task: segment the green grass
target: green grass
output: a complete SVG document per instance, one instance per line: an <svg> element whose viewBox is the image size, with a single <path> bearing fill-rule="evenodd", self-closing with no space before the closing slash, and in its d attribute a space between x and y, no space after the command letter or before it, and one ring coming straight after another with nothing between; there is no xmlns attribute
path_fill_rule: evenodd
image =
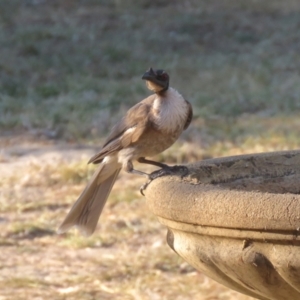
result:
<svg viewBox="0 0 300 300"><path fill-rule="evenodd" d="M300 108L299 100L300 94L298 63L300 56L297 34L299 30L298 14L300 10L300 4L291 0L284 3L277 1L260 3L253 1L242 2L230 0L225 3L218 1L203 2L195 1L162 3L162 1L116 2L85 0L81 1L26 2L12 1L1 4L0 33L0 71L0 125L3 130L13 130L41 128L54 131L55 138L78 140L102 136L129 106L146 96L147 92L140 77L149 66L166 68L171 74L172 85L179 89L194 105L196 117L207 119L217 115L226 118L236 118L242 114L262 114L267 115L298 113Z"/></svg>

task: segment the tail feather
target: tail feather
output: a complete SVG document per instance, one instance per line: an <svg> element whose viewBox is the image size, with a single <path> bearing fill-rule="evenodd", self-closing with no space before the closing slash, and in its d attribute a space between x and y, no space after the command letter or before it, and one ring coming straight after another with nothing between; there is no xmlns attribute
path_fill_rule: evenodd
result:
<svg viewBox="0 0 300 300"><path fill-rule="evenodd" d="M114 183L120 171L119 166L115 166L103 164L102 163L95 172L92 177L87 186L73 206L65 219L58 229L58 233L63 233L69 230L72 226L76 226L80 231L87 236L91 235L94 232L100 216L107 199L110 193Z"/></svg>

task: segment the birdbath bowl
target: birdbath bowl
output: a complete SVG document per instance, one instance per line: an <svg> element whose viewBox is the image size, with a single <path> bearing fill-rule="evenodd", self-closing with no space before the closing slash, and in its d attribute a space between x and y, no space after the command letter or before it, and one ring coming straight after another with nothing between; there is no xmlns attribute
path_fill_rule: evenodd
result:
<svg viewBox="0 0 300 300"><path fill-rule="evenodd" d="M184 175L179 172L175 174L157 178L150 183L145 192L148 204L151 210L168 229L167 242L172 249L191 265L216 281L238 292L260 299L296 300L300 299L300 151L285 151L210 159L187 165L188 173Z"/></svg>

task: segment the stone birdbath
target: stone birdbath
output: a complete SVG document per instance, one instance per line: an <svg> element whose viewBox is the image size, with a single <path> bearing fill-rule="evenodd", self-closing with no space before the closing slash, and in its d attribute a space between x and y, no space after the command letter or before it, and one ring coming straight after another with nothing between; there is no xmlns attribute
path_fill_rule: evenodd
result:
<svg viewBox="0 0 300 300"><path fill-rule="evenodd" d="M216 281L238 292L260 299L296 300L300 299L300 151L286 151L282 152L265 153L210 159L187 165L188 174L183 176L180 172L153 180L145 191L147 202L151 210L168 229L167 242L172 249L191 265Z"/></svg>

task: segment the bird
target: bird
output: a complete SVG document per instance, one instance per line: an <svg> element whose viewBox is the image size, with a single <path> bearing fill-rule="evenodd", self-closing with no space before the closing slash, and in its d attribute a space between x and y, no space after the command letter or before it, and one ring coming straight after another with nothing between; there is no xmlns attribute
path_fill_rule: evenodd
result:
<svg viewBox="0 0 300 300"><path fill-rule="evenodd" d="M156 176L134 169L133 161L156 166L167 172L171 170L169 166L160 162L147 159L162 152L174 144L184 130L188 128L191 122L193 115L193 110L191 104L176 90L168 85L170 80L169 74L165 70L150 68L143 74L142 79L146 81L146 86L153 94L139 102L129 109L123 118L112 128L111 132L105 141L100 151L90 159L88 163L99 164L99 165L83 191L75 203L58 229L59 234L64 233L74 226L85 236L89 236L94 233L99 219L108 197L120 171L122 169L130 173L147 176L151 180ZM163 172L158 174L159 177Z"/></svg>

